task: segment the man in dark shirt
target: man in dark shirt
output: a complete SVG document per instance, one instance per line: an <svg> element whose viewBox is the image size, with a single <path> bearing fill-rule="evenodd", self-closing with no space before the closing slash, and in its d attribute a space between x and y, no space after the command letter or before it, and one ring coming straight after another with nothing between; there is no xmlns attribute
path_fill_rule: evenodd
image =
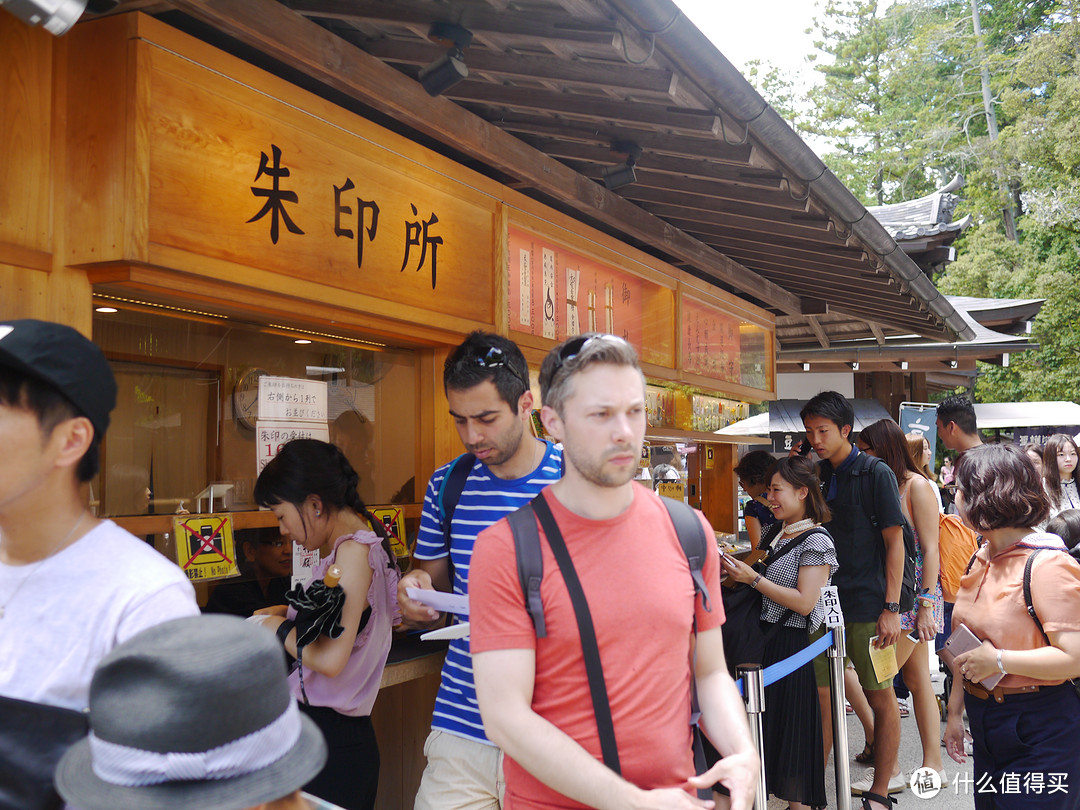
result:
<svg viewBox="0 0 1080 810"><path fill-rule="evenodd" d="M873 463L850 442L855 413L850 402L839 393L830 391L815 395L801 410L807 440L821 460L819 467L823 490L834 519L825 525L833 538L840 567L834 578L844 616L848 653L874 714L874 740L875 768L863 795L870 800L870 807L887 807L879 799L904 789L907 780L897 776L900 717L891 677L878 681L868 653L872 637L877 648L893 646L900 637L899 604L904 564L903 519L895 476L885 463ZM815 662L827 757L832 744L831 708L827 662L821 656ZM870 494L873 503L864 503L865 492Z"/></svg>

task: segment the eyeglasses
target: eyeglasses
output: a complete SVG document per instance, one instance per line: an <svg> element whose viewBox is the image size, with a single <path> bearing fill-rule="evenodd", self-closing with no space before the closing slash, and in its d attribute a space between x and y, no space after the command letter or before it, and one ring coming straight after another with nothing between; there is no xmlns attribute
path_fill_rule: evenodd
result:
<svg viewBox="0 0 1080 810"><path fill-rule="evenodd" d="M498 347L490 347L485 351L479 348L473 358L477 365L487 369L493 369L501 367L505 367L509 372L523 384L527 391L530 387L528 380L518 371L511 365L510 360L504 350Z"/></svg>
<svg viewBox="0 0 1080 810"><path fill-rule="evenodd" d="M275 549L280 549L285 547L290 542L280 539L273 540L262 540L258 541L260 546L269 546Z"/></svg>
<svg viewBox="0 0 1080 810"><path fill-rule="evenodd" d="M558 352L552 371L553 380L566 363L570 362L587 349L590 343L597 341L610 342L623 345L629 345L625 340L617 336L609 334L597 334L589 336L578 336L567 341Z"/></svg>

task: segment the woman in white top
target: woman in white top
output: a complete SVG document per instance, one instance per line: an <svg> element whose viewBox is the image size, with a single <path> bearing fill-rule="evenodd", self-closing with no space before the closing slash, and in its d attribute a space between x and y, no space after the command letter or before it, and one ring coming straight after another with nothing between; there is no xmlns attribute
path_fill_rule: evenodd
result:
<svg viewBox="0 0 1080 810"><path fill-rule="evenodd" d="M1061 512L1070 509L1080 508L1080 494L1077 487L1078 448L1074 440L1066 434L1054 434L1048 440L1045 446L1043 460L1043 475L1046 491L1051 504L1050 517L1054 517Z"/></svg>

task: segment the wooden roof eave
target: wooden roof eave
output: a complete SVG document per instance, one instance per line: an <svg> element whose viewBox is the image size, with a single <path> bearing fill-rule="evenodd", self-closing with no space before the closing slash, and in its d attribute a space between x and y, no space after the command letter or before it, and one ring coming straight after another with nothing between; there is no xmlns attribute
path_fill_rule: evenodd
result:
<svg viewBox="0 0 1080 810"><path fill-rule="evenodd" d="M513 177L581 213L627 233L750 298L789 315L802 312L799 297L606 189L447 99L429 97L417 82L296 12L277 3L253 4L244 0L175 0L176 7L185 13L356 100ZM383 14L420 14L419 4L337 1L339 8L361 16L368 7ZM297 3L293 5L325 9L332 0ZM425 9L426 19L430 21L430 8Z"/></svg>

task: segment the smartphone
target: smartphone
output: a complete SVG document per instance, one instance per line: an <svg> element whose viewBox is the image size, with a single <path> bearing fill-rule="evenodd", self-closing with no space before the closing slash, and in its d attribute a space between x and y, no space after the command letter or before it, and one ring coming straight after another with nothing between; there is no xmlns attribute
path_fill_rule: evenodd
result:
<svg viewBox="0 0 1080 810"><path fill-rule="evenodd" d="M921 642L921 639L918 630L914 630L908 634L908 638L912 641L917 644Z"/></svg>
<svg viewBox="0 0 1080 810"><path fill-rule="evenodd" d="M807 456L810 452L812 448L809 440L805 439L801 442L798 452L798 455L803 456Z"/></svg>

